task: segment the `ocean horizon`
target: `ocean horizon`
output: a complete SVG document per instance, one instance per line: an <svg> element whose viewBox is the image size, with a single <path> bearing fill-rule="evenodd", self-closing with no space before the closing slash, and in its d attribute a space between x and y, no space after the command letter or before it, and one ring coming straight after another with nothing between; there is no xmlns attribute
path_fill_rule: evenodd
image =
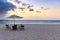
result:
<svg viewBox="0 0 60 40"><path fill-rule="evenodd" d="M60 20L0 20L0 24L60 24Z"/></svg>

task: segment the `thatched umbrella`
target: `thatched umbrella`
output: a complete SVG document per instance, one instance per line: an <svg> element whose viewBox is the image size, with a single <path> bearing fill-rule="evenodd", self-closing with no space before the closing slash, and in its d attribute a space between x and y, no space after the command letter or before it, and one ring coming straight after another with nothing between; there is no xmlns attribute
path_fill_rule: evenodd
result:
<svg viewBox="0 0 60 40"><path fill-rule="evenodd" d="M6 18L13 19L14 21L14 25L15 23L15 19L20 19L24 18L16 15L12 15Z"/></svg>

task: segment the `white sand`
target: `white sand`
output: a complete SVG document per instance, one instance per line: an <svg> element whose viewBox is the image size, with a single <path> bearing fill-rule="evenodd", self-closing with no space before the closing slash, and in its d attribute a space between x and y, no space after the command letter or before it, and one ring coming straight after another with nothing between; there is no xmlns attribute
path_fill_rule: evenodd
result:
<svg viewBox="0 0 60 40"><path fill-rule="evenodd" d="M29 25L25 24L25 30L23 31L18 30L16 31L11 30L7 30L4 25L0 25L0 40L60 40L60 25L58 24L54 24L56 25L52 24L54 25L50 24L39 24L41 25L37 24L27 24Z"/></svg>

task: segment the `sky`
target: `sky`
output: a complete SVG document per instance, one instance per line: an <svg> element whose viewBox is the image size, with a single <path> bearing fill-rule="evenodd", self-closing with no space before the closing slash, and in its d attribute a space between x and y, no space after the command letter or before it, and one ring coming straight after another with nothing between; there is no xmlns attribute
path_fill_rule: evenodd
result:
<svg viewBox="0 0 60 40"><path fill-rule="evenodd" d="M0 14L0 19L8 17L12 15L16 15L24 18L21 20L60 20L60 0L0 0L0 12L1 16Z"/></svg>

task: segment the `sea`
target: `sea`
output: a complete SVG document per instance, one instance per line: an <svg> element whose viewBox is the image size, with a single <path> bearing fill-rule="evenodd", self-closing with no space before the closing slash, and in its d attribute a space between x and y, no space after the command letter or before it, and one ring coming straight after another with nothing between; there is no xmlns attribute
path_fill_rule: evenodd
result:
<svg viewBox="0 0 60 40"><path fill-rule="evenodd" d="M0 20L0 24L60 24L60 20Z"/></svg>

